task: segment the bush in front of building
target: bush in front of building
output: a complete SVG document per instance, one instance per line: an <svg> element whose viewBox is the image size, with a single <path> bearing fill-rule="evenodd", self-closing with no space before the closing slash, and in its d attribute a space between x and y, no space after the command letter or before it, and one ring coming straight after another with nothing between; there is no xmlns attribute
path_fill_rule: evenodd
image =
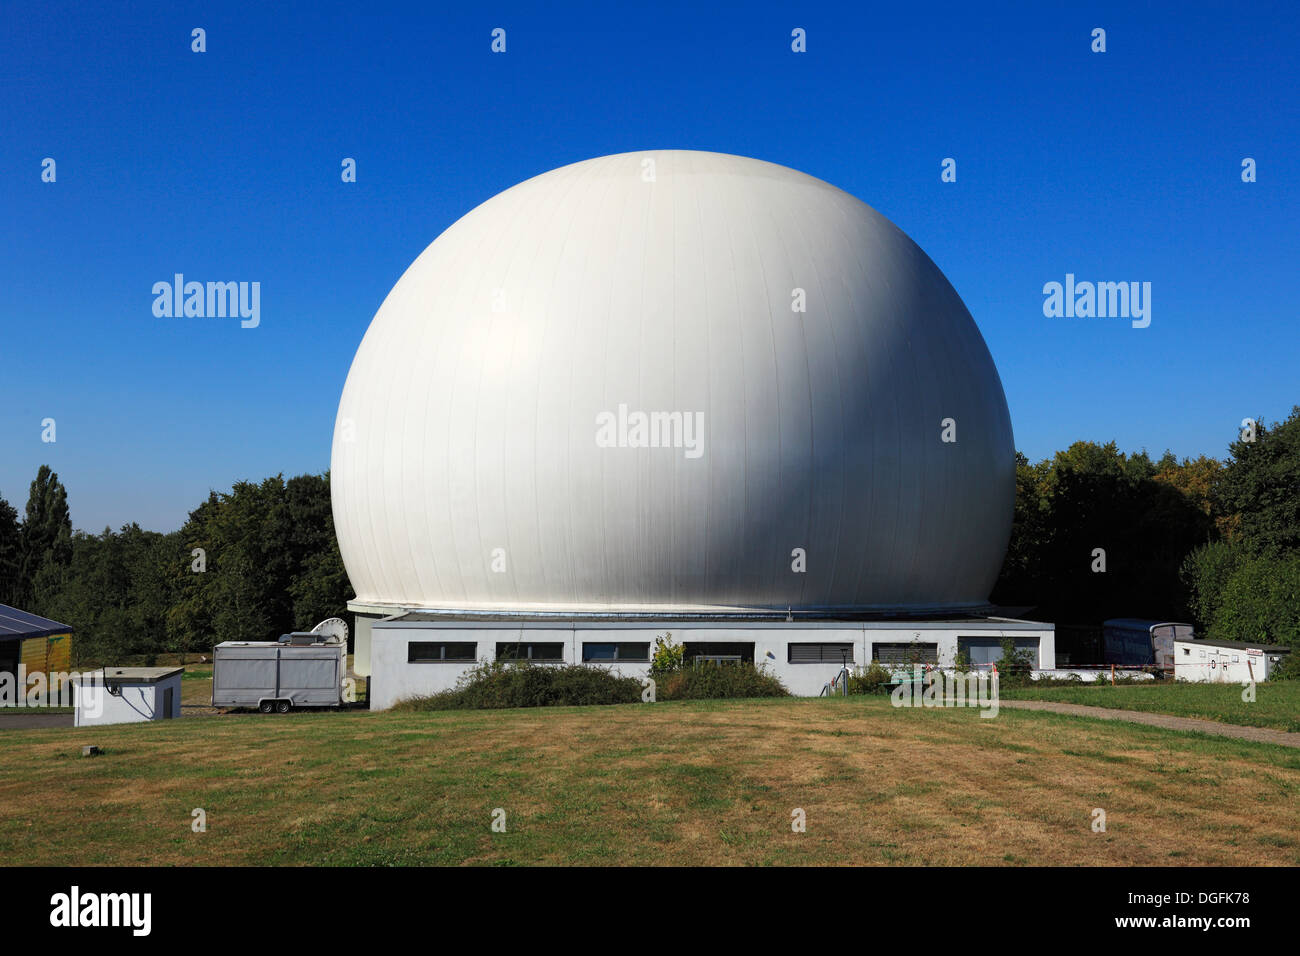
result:
<svg viewBox="0 0 1300 956"><path fill-rule="evenodd" d="M878 661L873 660L868 667L856 674L850 673L847 691L851 694L885 694L889 692L892 679L892 672Z"/></svg>
<svg viewBox="0 0 1300 956"><path fill-rule="evenodd" d="M1031 674L1034 666L1034 655L1031 651L1017 649L1014 638L1003 636L1000 641L1002 657L997 664L1000 683L1011 685L1028 685L1033 683Z"/></svg>
<svg viewBox="0 0 1300 956"><path fill-rule="evenodd" d="M790 696L789 692L779 679L765 670L747 662L719 662L698 660L686 663L671 671L654 673L657 700L728 699Z"/></svg>
<svg viewBox="0 0 1300 956"><path fill-rule="evenodd" d="M577 664L565 665L550 665L521 662L485 662L463 674L455 688L431 695L408 698L395 705L394 710L418 711L600 705L641 702L642 683L636 678L619 676L603 668Z"/></svg>
<svg viewBox="0 0 1300 956"><path fill-rule="evenodd" d="M651 675L657 678L661 675L677 671L682 667L685 661L685 647L673 641L670 631L663 635L656 637L654 650L652 656L650 671Z"/></svg>

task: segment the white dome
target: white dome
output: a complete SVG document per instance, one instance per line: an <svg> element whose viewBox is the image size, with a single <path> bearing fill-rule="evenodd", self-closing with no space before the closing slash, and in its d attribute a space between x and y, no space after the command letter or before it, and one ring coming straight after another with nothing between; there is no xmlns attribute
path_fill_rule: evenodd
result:
<svg viewBox="0 0 1300 956"><path fill-rule="evenodd" d="M494 196L452 225L417 258L384 301L359 347L343 390L332 451L333 512L342 555L359 603L473 610L616 611L957 609L985 604L1008 542L1014 502L1014 443L1005 399L994 364L971 316L941 271L905 234L867 205L825 182L772 163L705 151L649 151L596 158L547 172ZM654 419L662 447L638 447L637 413L681 413L677 419ZM941 421L954 418L956 442L941 441ZM806 554L806 571L796 572L795 548ZM807 311L793 310L802 289Z"/></svg>

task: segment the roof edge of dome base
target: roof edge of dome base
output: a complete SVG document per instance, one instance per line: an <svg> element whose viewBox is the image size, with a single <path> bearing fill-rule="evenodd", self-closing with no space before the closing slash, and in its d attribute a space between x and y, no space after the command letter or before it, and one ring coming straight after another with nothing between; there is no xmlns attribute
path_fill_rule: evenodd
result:
<svg viewBox="0 0 1300 956"><path fill-rule="evenodd" d="M354 600L348 603L348 611L395 620L428 621L571 622L642 622L648 624L675 622L840 621L907 621L985 619L996 616L1009 618L1004 609L986 602L923 605L789 608L689 606L514 606L438 606Z"/></svg>

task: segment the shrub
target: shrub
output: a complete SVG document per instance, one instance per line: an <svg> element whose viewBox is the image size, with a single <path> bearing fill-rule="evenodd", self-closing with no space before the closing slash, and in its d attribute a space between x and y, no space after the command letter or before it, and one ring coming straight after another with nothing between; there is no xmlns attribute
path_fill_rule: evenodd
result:
<svg viewBox="0 0 1300 956"><path fill-rule="evenodd" d="M882 694L887 693L892 679L892 672L878 661L873 660L868 667L857 674L850 674L848 688L850 694Z"/></svg>
<svg viewBox="0 0 1300 956"><path fill-rule="evenodd" d="M1000 641L1002 656L997 665L998 669L1000 682L1019 684L1030 682L1034 656L1032 652L1027 650L1016 650L1014 638L1004 637Z"/></svg>
<svg viewBox="0 0 1300 956"><path fill-rule="evenodd" d="M462 709L492 709L528 707L597 705L640 702L642 687L639 679L617 675L606 669L587 665L545 665L521 660L520 662L484 662L462 675L455 688L432 695L408 698L395 705L394 710L419 711Z"/></svg>
<svg viewBox="0 0 1300 956"><path fill-rule="evenodd" d="M1270 675L1271 679L1282 680L1295 680L1300 679L1300 649L1293 649L1291 653L1285 655L1279 667Z"/></svg>
<svg viewBox="0 0 1300 956"><path fill-rule="evenodd" d="M789 692L775 676L749 663L721 663L710 661L698 661L657 677L656 697L660 700L713 699L776 697L789 696Z"/></svg>
<svg viewBox="0 0 1300 956"><path fill-rule="evenodd" d="M667 632L662 637L656 637L650 672L656 677L677 671L684 665L685 646L673 643L671 632Z"/></svg>

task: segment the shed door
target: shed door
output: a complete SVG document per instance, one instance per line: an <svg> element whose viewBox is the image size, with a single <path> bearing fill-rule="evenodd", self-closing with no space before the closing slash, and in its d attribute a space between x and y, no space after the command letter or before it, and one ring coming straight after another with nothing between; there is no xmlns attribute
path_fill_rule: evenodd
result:
<svg viewBox="0 0 1300 956"><path fill-rule="evenodd" d="M161 717L165 719L173 717L174 688L166 687L163 693L163 705Z"/></svg>

